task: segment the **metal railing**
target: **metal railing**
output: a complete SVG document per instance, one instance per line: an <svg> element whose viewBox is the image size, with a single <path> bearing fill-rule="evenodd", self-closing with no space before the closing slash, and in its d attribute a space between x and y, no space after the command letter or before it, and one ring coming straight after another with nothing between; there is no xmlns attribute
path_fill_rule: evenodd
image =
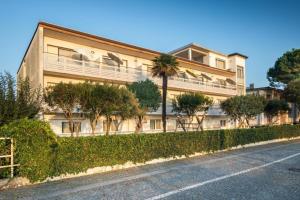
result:
<svg viewBox="0 0 300 200"><path fill-rule="evenodd" d="M144 80L148 78L156 83L156 84L161 85L161 79L157 77L153 77L148 71L144 69L140 66L136 67L114 65L103 62L94 61L78 60L71 58L49 53L44 53L44 69L50 71L87 76L101 78L111 80L117 80L129 82ZM169 77L169 86L182 89L187 89L203 91L223 93L225 94L236 95L236 85L222 85L222 84L210 81L204 81L194 78Z"/></svg>
<svg viewBox="0 0 300 200"><path fill-rule="evenodd" d="M14 153L13 140L14 142L13 138L0 138L0 142L2 140L6 141L4 140L9 140L10 142L10 154L2 155L0 155L0 159L6 158L10 158L10 164L8 165L0 165L0 169L9 168L10 168L10 177L12 178L14 175L14 168L15 166L19 166L19 164L14 164Z"/></svg>

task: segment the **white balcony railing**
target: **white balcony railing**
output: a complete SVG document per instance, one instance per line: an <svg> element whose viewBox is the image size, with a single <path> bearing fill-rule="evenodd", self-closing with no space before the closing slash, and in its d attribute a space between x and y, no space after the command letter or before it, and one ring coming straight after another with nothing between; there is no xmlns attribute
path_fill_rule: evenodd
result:
<svg viewBox="0 0 300 200"><path fill-rule="evenodd" d="M66 57L48 53L44 53L44 70L46 71L69 74L91 77L99 78L103 79L120 81L125 82L132 82L137 81L144 80L148 78L156 83L156 84L161 85L161 79L156 77L152 77L146 70L138 69L138 68L110 65L100 62L78 60ZM184 89L194 91L198 91L231 95L236 95L236 86L225 86L217 83L211 82L204 82L197 79L190 79L175 77L170 77L169 79L168 86L173 88Z"/></svg>

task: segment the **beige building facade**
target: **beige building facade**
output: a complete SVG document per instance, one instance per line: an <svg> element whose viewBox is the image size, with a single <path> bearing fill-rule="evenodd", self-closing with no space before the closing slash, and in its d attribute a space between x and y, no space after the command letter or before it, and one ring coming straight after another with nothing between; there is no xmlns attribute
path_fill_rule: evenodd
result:
<svg viewBox="0 0 300 200"><path fill-rule="evenodd" d="M29 77L33 87L40 87L44 88L60 82L68 82L77 83L87 81L92 81L102 83L110 83L120 85L129 84L133 82L147 79L151 80L161 87L161 79L152 77L149 71L153 65L152 60L161 54L160 52L108 39L47 23L41 21L38 25L26 52L23 58L17 74L18 78L22 78ZM220 108L220 103L227 98L237 95L242 95L246 94L245 81L246 76L245 71L247 56L237 53L226 55L192 43L168 53L177 57L180 67L180 71L178 76L170 78L168 83L167 110L168 117L167 124L168 131L174 131L177 126L175 117L171 107L171 102L176 96L186 92L200 92L214 99L214 105L209 109L208 116L204 123L204 129L211 129L230 128L234 127L234 123L224 114ZM42 113L42 118L49 122L56 134L61 135L69 135L66 120L61 112L49 112ZM143 132L159 132L162 130L161 113L161 108L154 112L148 113L143 123ZM74 111L76 119L77 126L81 135L88 135L91 131L88 120L78 111ZM135 119L124 121L121 127L121 133L129 133L135 131ZM105 121L101 119L98 123L96 133L103 134L105 127ZM123 63L120 67L111 59L111 55L118 57Z"/></svg>
<svg viewBox="0 0 300 200"><path fill-rule="evenodd" d="M250 125L253 126L275 125L290 124L292 124L299 121L299 112L294 103L288 103L289 105L290 110L288 112L279 114L272 119L268 118L268 116L264 113L262 113L250 121ZM250 84L250 86L246 89L246 93L250 95L255 95L264 97L267 101L272 100L279 100L284 99L283 92L283 90L273 88L268 86L266 87L254 87L254 84Z"/></svg>

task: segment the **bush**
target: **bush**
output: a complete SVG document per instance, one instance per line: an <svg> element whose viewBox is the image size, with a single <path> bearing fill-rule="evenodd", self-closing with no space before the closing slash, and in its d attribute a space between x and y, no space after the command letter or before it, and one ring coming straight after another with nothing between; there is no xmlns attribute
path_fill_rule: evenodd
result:
<svg viewBox="0 0 300 200"><path fill-rule="evenodd" d="M94 167L105 166L110 166L118 164L123 164L129 161L136 163L143 162L158 158L165 158L185 155L187 156L197 152L211 152L225 149L241 145L275 139L295 137L300 136L300 126L284 125L284 126L262 127L264 128L242 129L220 130L211 131L182 133L169 133L120 135L88 137L70 138L58 138L60 144L57 150L56 171L56 175L70 173L78 173Z"/></svg>
<svg viewBox="0 0 300 200"><path fill-rule="evenodd" d="M33 182L46 179L48 177L57 176L63 174L74 174L85 171L90 168L105 166L112 166L118 164L123 164L129 161L136 163L144 162L158 158L165 158L185 155L187 156L197 152L211 152L241 145L275 139L296 137L300 135L300 125L288 125L246 129L218 130L212 131L179 133L169 133L141 134L83 137L71 138L73 137L57 138L51 130L47 123L39 121L26 119L16 122L14 122L0 129L0 136L7 136L15 138L16 145L16 160L21 166L17 168L17 176L24 176L28 178Z"/></svg>
<svg viewBox="0 0 300 200"><path fill-rule="evenodd" d="M36 181L43 180L52 175L53 171L52 166L52 162L55 156L55 150L57 138L51 129L48 123L36 120L22 119L1 127L0 132L0 137L10 137L14 138L14 163L20 164L20 166L15 168L18 176L27 177L32 181Z"/></svg>

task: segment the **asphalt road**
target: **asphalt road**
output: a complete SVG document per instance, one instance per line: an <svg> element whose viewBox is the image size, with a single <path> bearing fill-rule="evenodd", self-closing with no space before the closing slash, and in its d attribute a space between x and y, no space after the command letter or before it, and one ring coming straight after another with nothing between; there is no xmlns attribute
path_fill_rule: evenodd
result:
<svg viewBox="0 0 300 200"><path fill-rule="evenodd" d="M291 199L300 200L300 140L293 140L295 141L283 142L219 153L157 164L150 165L106 173L52 182L15 189L0 191L0 199L61 199L65 200L94 199L145 199L149 200L160 199L243 199L247 200L252 199L276 200L277 199Z"/></svg>

